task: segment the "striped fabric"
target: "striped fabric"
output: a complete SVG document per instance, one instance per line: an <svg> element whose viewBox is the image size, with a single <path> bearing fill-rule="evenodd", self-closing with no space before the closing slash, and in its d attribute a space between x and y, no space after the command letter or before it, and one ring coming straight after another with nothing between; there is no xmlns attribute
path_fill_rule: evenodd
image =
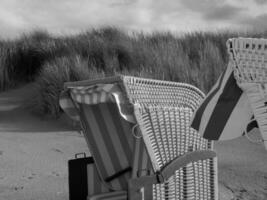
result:
<svg viewBox="0 0 267 200"><path fill-rule="evenodd" d="M136 177L137 174L142 175L147 172L143 169L152 169L143 141L139 138L135 138L131 133L133 124L129 123L121 117L115 103L108 102L110 103L102 103L94 105L80 104L82 118L82 122L86 131L84 133L87 142L91 153L95 159L96 164L100 174L103 179L104 180L113 175L127 168L131 167L132 170L119 177L107 183L112 189L121 190L127 189L127 182L130 177Z"/></svg>
<svg viewBox="0 0 267 200"><path fill-rule="evenodd" d="M81 121L84 129L84 135L91 153L95 160L98 171L103 180L121 171L130 167L132 170L117 178L111 181L106 183L108 187L117 190L122 190L127 189L127 182L129 178L148 174L149 173L147 169L152 169L152 167L143 143L142 139L133 136L132 131L133 123L129 122L135 122L131 105L128 104L118 85L114 84L98 84L97 86L85 87L75 87L71 88L67 91L62 92L60 99L60 105L67 114L74 120ZM90 179L90 183L88 190L90 194L97 194L103 190L103 184L101 185L102 189L97 189L100 184L92 179ZM94 175L97 179L96 171L89 173Z"/></svg>
<svg viewBox="0 0 267 200"><path fill-rule="evenodd" d="M76 103L73 101L70 95L69 91L65 90L61 93L59 101L60 106L64 111L72 120L76 121L80 121L80 117L78 112Z"/></svg>
<svg viewBox="0 0 267 200"><path fill-rule="evenodd" d="M115 100L111 94L110 95L110 91L113 87L113 84L97 84L97 85L81 87L76 87L71 89L71 94L73 98L74 99L79 103L92 104L96 104L106 102L110 102L108 101L114 102Z"/></svg>
<svg viewBox="0 0 267 200"><path fill-rule="evenodd" d="M123 170L132 166L132 158L134 146L134 139L131 135L131 126L133 125L121 118L115 103L102 103L94 105L80 104L81 113L82 117L82 122L85 130L84 134L90 149L91 153L95 159L96 165L99 172L104 180L109 177ZM125 173L125 174L113 180L108 183L113 189L120 190L127 189L127 181L130 177L131 173Z"/></svg>
<svg viewBox="0 0 267 200"><path fill-rule="evenodd" d="M233 68L234 63L230 61L227 68L219 78L214 86L195 113L192 121L191 126L201 134L204 138L212 140L226 140L235 138L241 136L251 119L253 114L247 96L243 92L238 86L234 77Z"/></svg>
<svg viewBox="0 0 267 200"><path fill-rule="evenodd" d="M127 200L127 192L125 191L117 191L113 192L105 193L93 196L88 198L88 200Z"/></svg>
<svg viewBox="0 0 267 200"><path fill-rule="evenodd" d="M76 103L91 104L89 105L110 102L116 102L121 116L126 120L130 122L135 123L136 121L133 115L132 116L133 110L131 104L126 100L120 88L117 84L98 84L93 86L77 87L70 88L70 93L67 91L63 91L60 98L60 105L63 110L67 113L69 117L76 121L79 121L79 115L76 108Z"/></svg>
<svg viewBox="0 0 267 200"><path fill-rule="evenodd" d="M97 194L100 194L109 192L109 188L108 187L101 179L94 163L87 165L87 177L88 191L88 195L89 197Z"/></svg>

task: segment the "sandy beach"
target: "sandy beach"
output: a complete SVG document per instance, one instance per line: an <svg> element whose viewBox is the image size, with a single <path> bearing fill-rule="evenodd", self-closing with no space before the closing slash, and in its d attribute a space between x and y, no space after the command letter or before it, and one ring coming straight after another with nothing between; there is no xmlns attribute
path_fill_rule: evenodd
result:
<svg viewBox="0 0 267 200"><path fill-rule="evenodd" d="M63 115L59 120L43 120L27 112L23 108L23 104L24 100L31 97L32 85L27 85L26 87L6 92L0 93L0 156L1 160L0 165L0 200L68 200L68 177L67 166L68 160L74 158L75 153L85 152L89 155L87 146L83 137L69 125L67 118ZM267 152L262 145L250 143L246 138L242 137L231 141L219 142L214 145L218 155L219 191L220 200L267 200Z"/></svg>

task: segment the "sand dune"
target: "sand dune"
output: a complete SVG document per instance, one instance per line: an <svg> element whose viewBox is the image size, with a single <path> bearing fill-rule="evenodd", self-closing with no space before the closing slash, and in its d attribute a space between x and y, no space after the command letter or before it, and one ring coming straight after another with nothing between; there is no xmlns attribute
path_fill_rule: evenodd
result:
<svg viewBox="0 0 267 200"><path fill-rule="evenodd" d="M73 157L75 153L84 152L89 153L84 138L68 124L64 116L58 120L42 120L23 110L22 102L27 98L31 97L33 88L30 84L25 87L0 94L0 156L1 160L0 165L0 199L7 200L68 200L68 188L67 161ZM219 195L221 200L267 200L267 152L262 145L252 144L244 138L240 138L235 140L217 143L215 145L219 161Z"/></svg>

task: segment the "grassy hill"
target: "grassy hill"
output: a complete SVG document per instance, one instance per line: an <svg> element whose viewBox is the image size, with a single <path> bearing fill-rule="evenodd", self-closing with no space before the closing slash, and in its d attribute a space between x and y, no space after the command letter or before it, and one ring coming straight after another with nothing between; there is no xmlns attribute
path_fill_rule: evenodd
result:
<svg viewBox="0 0 267 200"><path fill-rule="evenodd" d="M46 32L38 31L32 33L13 40L4 40L0 41L0 90L2 91L19 86L28 82L34 82L36 90L36 95L32 100L27 102L27 108L43 116L46 115L54 117L59 117L61 112L58 103L59 94L63 87L63 83L67 81L73 81L105 76L119 73L145 77L189 83L195 85L205 92L207 92L215 82L222 71L226 66L228 61L228 56L225 44L228 38L240 36L245 37L267 37L267 32L257 33L238 33L227 31L223 32L211 33L196 32L177 36L170 33L160 33L146 34L138 33L128 34L116 28L109 27L101 29L88 31L75 36L53 37Z"/></svg>

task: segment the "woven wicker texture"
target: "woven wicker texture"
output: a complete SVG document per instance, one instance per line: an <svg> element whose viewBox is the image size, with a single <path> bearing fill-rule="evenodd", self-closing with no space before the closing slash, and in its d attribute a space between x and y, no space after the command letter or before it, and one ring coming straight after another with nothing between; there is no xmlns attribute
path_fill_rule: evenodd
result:
<svg viewBox="0 0 267 200"><path fill-rule="evenodd" d="M243 38L234 38L227 41L228 52L230 53L230 62L233 62L236 69L235 74L237 81L240 83L245 82L243 83L267 82L267 70L266 66L267 60L267 39Z"/></svg>
<svg viewBox="0 0 267 200"><path fill-rule="evenodd" d="M243 38L235 38L228 40L227 45L230 56L229 62L233 67L235 77L240 88L246 93L251 104L252 109L256 120L257 120L263 139L263 141L267 141L267 39ZM265 144L267 149L267 143L266 144Z"/></svg>
<svg viewBox="0 0 267 200"><path fill-rule="evenodd" d="M203 138L195 131L190 126L190 121L192 114L192 110L189 108L167 107L153 107L135 106L135 114L142 133L142 135L152 162L155 171L159 171L178 156L182 155L188 152L211 149L211 143ZM216 199L217 188L216 159L208 159L202 161L194 162L181 169L176 171L174 175L169 178L164 184L157 184L153 186L153 199L197 199L201 200Z"/></svg>
<svg viewBox="0 0 267 200"><path fill-rule="evenodd" d="M200 103L203 99L205 95L197 88L191 85L183 83L179 83L166 81L147 79L125 76L123 79L123 84L126 90L127 95L129 99L132 104L150 105L173 106L185 107L189 107L194 110L198 107Z"/></svg>
<svg viewBox="0 0 267 200"><path fill-rule="evenodd" d="M165 183L161 184L153 184L153 200L161 200L166 199L175 200L179 199L190 200L211 200L218 199L216 190L215 177L215 171L213 170L213 166L217 165L215 159L213 160L209 159L204 161L194 162L190 164L185 168L176 171L174 175L169 178Z"/></svg>

